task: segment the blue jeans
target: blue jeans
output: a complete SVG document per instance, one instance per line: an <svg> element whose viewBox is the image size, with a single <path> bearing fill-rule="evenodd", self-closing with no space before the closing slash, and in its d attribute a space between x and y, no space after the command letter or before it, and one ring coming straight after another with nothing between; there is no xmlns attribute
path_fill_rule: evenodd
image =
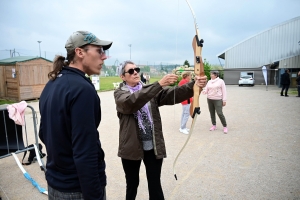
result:
<svg viewBox="0 0 300 200"><path fill-rule="evenodd" d="M190 104L185 104L187 105L182 105L182 110L181 123L181 127L179 128L184 129L186 128L186 125L190 115L189 111L190 109Z"/></svg>

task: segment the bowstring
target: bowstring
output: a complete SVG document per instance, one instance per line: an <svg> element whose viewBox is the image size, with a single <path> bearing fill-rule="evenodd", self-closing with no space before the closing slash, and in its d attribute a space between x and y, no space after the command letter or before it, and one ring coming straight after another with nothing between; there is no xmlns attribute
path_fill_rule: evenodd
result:
<svg viewBox="0 0 300 200"><path fill-rule="evenodd" d="M176 51L175 60L176 60L174 68L174 73L177 74L177 67L178 51L178 38L179 22L179 0L177 2L177 17L176 22L177 20L176 25L177 23L176 30L176 48L175 46ZM173 173L176 174L175 169L175 167L176 163L181 151L182 151L181 149L175 158L175 160L173 160ZM177 116L176 114L175 97L176 99L175 94L175 88L174 90L174 106L173 104L174 115L173 115L174 117L173 121L177 120L174 118ZM173 86L175 87L179 87L178 84L177 86ZM180 129L181 127L181 121L180 123ZM175 129L177 129L176 125L175 127L174 125ZM176 175L175 174L176 181L177 179ZM176 130L173 132L177 132Z"/></svg>
<svg viewBox="0 0 300 200"><path fill-rule="evenodd" d="M176 30L176 37L175 52L175 60L179 59L178 58L178 35L179 25L178 27L179 21L178 23L179 19L179 0L177 2L177 17L176 22L177 20L176 25L177 23ZM175 91L174 89L174 94L173 101L174 99L173 106L173 121L175 121L176 111L175 102L176 98L175 100L176 96L175 95ZM175 63L174 70L176 75L176 68L177 64ZM175 85L174 87L176 87ZM176 127L175 125L174 127Z"/></svg>

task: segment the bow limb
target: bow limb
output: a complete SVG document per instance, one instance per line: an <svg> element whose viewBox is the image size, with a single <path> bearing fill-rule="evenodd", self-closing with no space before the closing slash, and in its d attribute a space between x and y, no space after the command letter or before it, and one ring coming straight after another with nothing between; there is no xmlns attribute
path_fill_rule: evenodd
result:
<svg viewBox="0 0 300 200"><path fill-rule="evenodd" d="M205 76L203 63L202 59L202 55L203 39L199 40L200 36L199 35L198 25L197 24L195 15L193 10L188 1L189 0L186 0L187 3L192 13L194 20L195 29L196 33L193 39L192 44L194 52L194 72L195 76ZM199 102L200 96L202 89L197 86L197 84L194 84L193 89L193 99L192 103L190 107L190 115L193 119L188 137L180 151L176 157L173 164L173 170L175 178L177 181L177 176L175 170L175 166L178 158L188 142L193 132L194 127L197 116L198 115L200 114L200 106Z"/></svg>

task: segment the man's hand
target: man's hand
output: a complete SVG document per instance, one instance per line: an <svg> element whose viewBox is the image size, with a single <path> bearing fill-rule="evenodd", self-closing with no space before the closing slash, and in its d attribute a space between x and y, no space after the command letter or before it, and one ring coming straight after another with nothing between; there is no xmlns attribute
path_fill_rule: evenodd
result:
<svg viewBox="0 0 300 200"><path fill-rule="evenodd" d="M207 82L207 76L200 76L202 77L198 76L195 76L195 83L198 87L203 88L206 86Z"/></svg>
<svg viewBox="0 0 300 200"><path fill-rule="evenodd" d="M177 81L178 77L177 75L173 74L168 74L166 75L159 81L158 82L162 87L171 85L175 83Z"/></svg>

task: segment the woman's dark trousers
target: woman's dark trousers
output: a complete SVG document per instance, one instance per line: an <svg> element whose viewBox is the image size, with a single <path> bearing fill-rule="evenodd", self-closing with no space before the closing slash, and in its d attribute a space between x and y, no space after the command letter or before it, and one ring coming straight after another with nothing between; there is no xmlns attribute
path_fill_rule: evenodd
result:
<svg viewBox="0 0 300 200"><path fill-rule="evenodd" d="M163 160L164 159L156 159L154 152L154 150L150 150L148 151L144 151L144 157L143 161L146 169L147 180L148 182L149 200L164 200L164 197L161 185L161 181L160 179L161 175L161 171ZM141 160L131 160L123 159L122 157L122 163L125 174L126 182L127 186L126 191L126 200L135 200L137 194L137 190L139 183L139 173L141 162Z"/></svg>

